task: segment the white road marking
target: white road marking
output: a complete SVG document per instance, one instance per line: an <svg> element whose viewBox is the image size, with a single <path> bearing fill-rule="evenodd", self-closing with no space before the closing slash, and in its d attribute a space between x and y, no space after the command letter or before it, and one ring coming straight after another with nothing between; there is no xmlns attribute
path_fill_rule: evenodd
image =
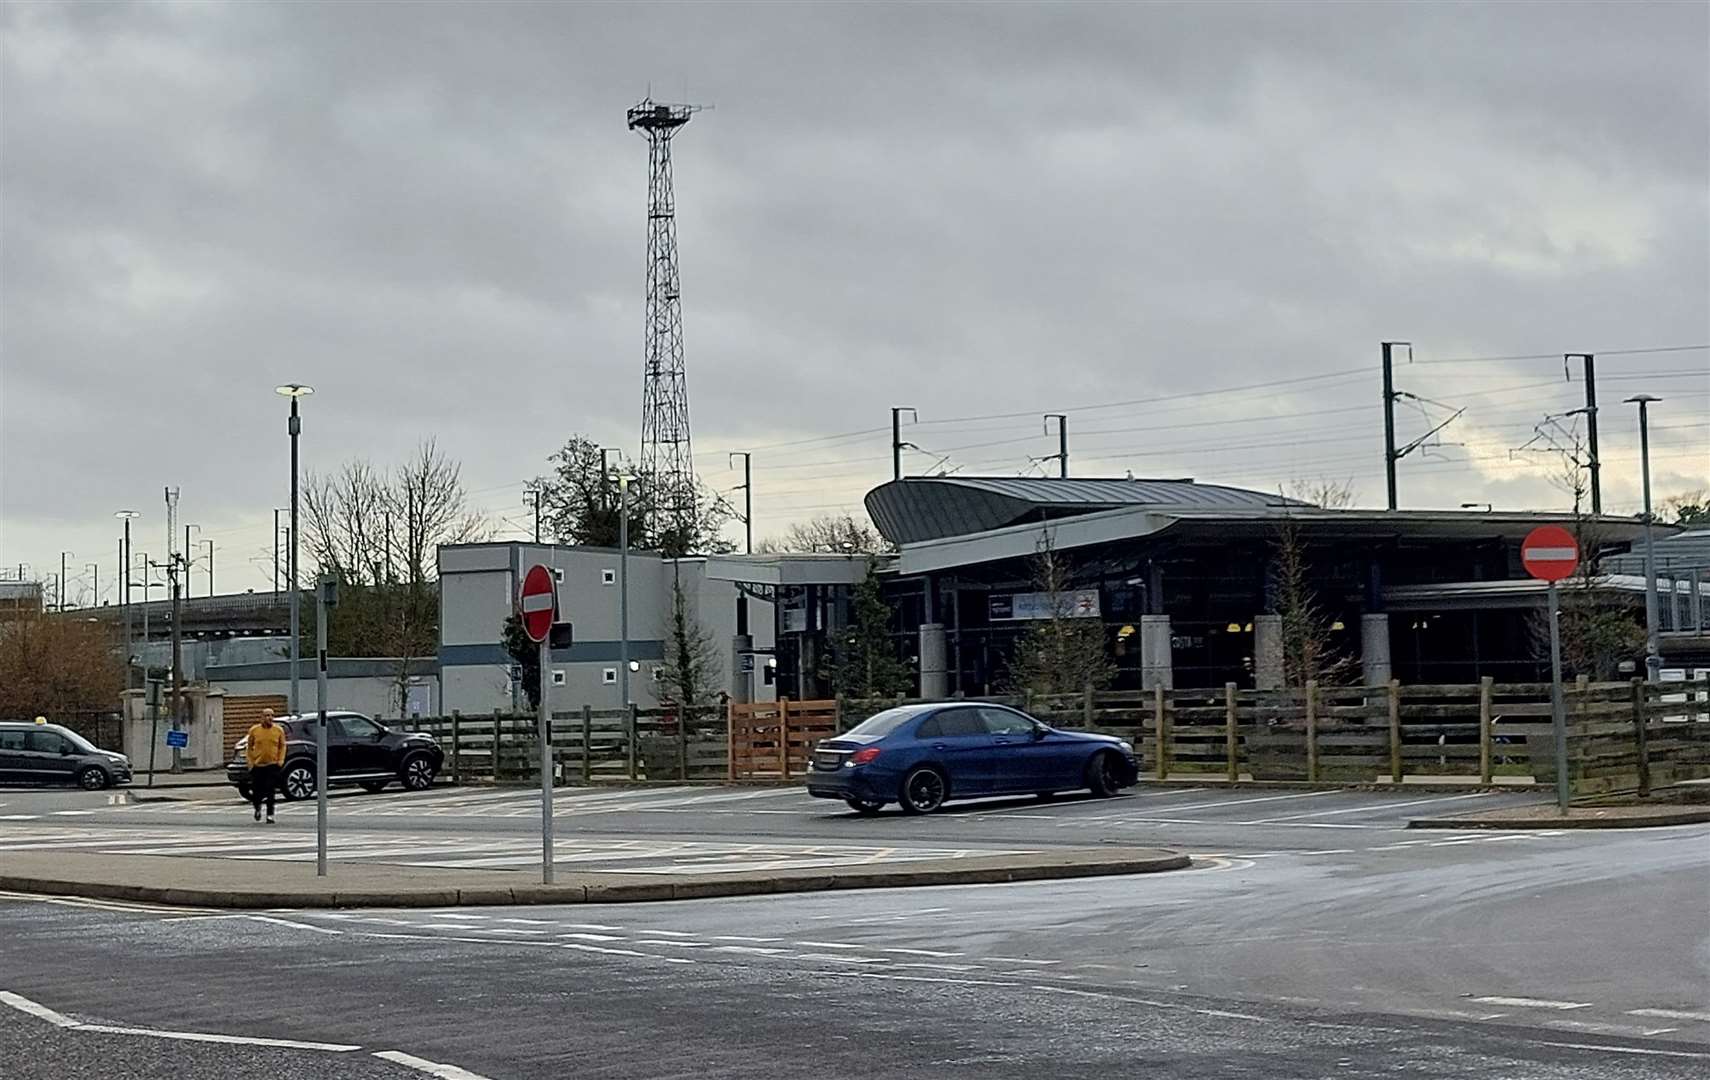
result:
<svg viewBox="0 0 1710 1080"><path fill-rule="evenodd" d="M1217 808L1266 802L1328 796L1344 793L1339 790L1321 791L1298 792L1288 794L1206 802L1183 805L1172 805L1168 808L1171 813L1204 808Z"/></svg>
<svg viewBox="0 0 1710 1080"><path fill-rule="evenodd" d="M185 1032L105 1025L79 1024L76 1029L99 1033L157 1038L171 1040L335 1052L348 1052L361 1050L361 1046L268 1038L235 1036L209 1033Z"/></svg>
<svg viewBox="0 0 1710 1080"><path fill-rule="evenodd" d="M336 1052L360 1051L360 1046L255 1037L233 1036L214 1033L187 1032L79 1022L20 995L7 991L0 991L0 1003L64 1029L98 1033L185 1041Z"/></svg>
<svg viewBox="0 0 1710 1080"><path fill-rule="evenodd" d="M47 1007L9 991L0 991L0 1002L12 1008L62 1028L74 1028L79 1026L77 1022Z"/></svg>
<svg viewBox="0 0 1710 1080"><path fill-rule="evenodd" d="M585 932L564 932L557 936L586 941L605 942L623 942L629 939L616 935Z"/></svg>
<svg viewBox="0 0 1710 1080"><path fill-rule="evenodd" d="M1615 1046L1599 1044L1568 1043L1543 1041L1535 1045L1637 1055L1682 1058L1697 1060L1710 1060L1710 1053L1694 1052Z"/></svg>
<svg viewBox="0 0 1710 1080"><path fill-rule="evenodd" d="M1503 996L1482 996L1469 999L1477 1003L1507 1007L1540 1008L1558 1010L1573 1010L1589 1007L1593 1003L1576 1002Z"/></svg>
<svg viewBox="0 0 1710 1080"><path fill-rule="evenodd" d="M772 937L761 937L738 935L720 935L714 936L713 940L724 941L734 941L756 943L768 943L782 941L784 938Z"/></svg>
<svg viewBox="0 0 1710 1080"><path fill-rule="evenodd" d="M1675 1020L1689 1020L1710 1023L1710 1012L1651 1008L1628 1010L1628 1015L1650 1017Z"/></svg>
<svg viewBox="0 0 1710 1080"><path fill-rule="evenodd" d="M55 816L91 816L96 812L91 810L60 810L50 812Z"/></svg>
<svg viewBox="0 0 1710 1080"><path fill-rule="evenodd" d="M434 1062L398 1051L379 1051L372 1056L396 1063L442 1080L488 1080L488 1078L453 1065Z"/></svg>
<svg viewBox="0 0 1710 1080"><path fill-rule="evenodd" d="M1322 817L1353 813L1366 813L1407 807L1477 798L1485 798L1493 793L1483 791L1457 795L1439 795L1428 798L1403 802L1388 802L1351 807L1334 810L1318 811L1287 815L1261 822L1267 824L1291 821L1301 818Z"/></svg>

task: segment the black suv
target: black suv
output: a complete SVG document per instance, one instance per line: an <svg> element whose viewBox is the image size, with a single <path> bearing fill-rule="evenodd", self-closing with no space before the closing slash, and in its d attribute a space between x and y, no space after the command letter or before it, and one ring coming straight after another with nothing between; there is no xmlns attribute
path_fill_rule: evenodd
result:
<svg viewBox="0 0 1710 1080"><path fill-rule="evenodd" d="M347 711L327 712L327 755L330 786L358 785L371 792L379 792L395 780L411 791L428 789L443 764L443 750L431 736L420 733L397 732L364 715ZM315 793L316 715L287 716L274 720L286 730L286 753L280 780L280 792L286 800L306 799ZM227 769L228 779L246 800L250 795L248 766L245 757L247 737L239 741Z"/></svg>

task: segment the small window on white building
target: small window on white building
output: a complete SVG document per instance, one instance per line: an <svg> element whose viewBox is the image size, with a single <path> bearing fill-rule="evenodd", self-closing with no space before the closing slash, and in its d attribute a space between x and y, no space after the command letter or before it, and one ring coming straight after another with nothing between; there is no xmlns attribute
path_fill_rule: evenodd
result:
<svg viewBox="0 0 1710 1080"><path fill-rule="evenodd" d="M601 573L602 579L602 584L606 586L611 586L616 584L617 576L616 571L612 569L603 569Z"/></svg>
<svg viewBox="0 0 1710 1080"><path fill-rule="evenodd" d="M566 685L566 672L562 669L554 669L552 673L552 686L562 686Z"/></svg>
<svg viewBox="0 0 1710 1080"><path fill-rule="evenodd" d="M617 669L608 667L602 670L602 682L606 685L614 685L617 681Z"/></svg>

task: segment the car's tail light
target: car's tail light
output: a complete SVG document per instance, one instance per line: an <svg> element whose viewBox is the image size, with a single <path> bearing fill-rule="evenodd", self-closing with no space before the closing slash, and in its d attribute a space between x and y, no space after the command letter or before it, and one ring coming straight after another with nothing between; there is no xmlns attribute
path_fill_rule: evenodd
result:
<svg viewBox="0 0 1710 1080"><path fill-rule="evenodd" d="M880 754L880 747L868 747L855 752L850 759L851 765L863 765L874 761Z"/></svg>

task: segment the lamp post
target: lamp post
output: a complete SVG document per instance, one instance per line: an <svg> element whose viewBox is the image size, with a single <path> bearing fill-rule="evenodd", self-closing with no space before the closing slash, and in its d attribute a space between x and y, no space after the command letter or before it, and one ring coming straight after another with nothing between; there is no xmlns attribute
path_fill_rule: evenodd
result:
<svg viewBox="0 0 1710 1080"><path fill-rule="evenodd" d="M301 426L299 411L299 399L313 392L313 388L303 384L283 384L275 387L275 392L290 399L288 430L290 441L290 538L288 552L287 582L290 593L289 605L290 645L290 707L293 715L299 715L300 613L300 591L298 587L299 445Z"/></svg>
<svg viewBox="0 0 1710 1080"><path fill-rule="evenodd" d="M125 627L126 655L126 688L130 689L133 654L132 619L130 605L131 571L131 537L130 521L140 515L139 511L123 509L113 515L123 521L122 554L120 570L121 594L118 598L122 604Z"/></svg>
<svg viewBox="0 0 1710 1080"><path fill-rule="evenodd" d="M619 500L620 552L619 586L620 590L620 658L619 675L622 704L626 709L630 703L629 628L628 614L627 573L629 550L629 502L628 489L632 478L627 470L620 468L617 475Z"/></svg>
<svg viewBox="0 0 1710 1080"><path fill-rule="evenodd" d="M144 591L142 619L142 643L141 650L146 650L149 640L149 606L152 583L149 575L150 563L146 552L139 552L135 554L140 563L142 580L140 584ZM143 681L146 687L148 675L147 657L142 655ZM126 585L127 591L133 585L127 572Z"/></svg>
<svg viewBox="0 0 1710 1080"><path fill-rule="evenodd" d="M1648 449L1648 404L1662 400L1649 394L1640 394L1626 399L1626 403L1637 404L1639 408L1639 421L1643 494L1643 512L1646 584L1645 599L1646 621L1646 660L1647 680L1653 683L1659 681L1661 664L1658 633L1658 605L1656 564L1653 539L1653 520Z"/></svg>
<svg viewBox="0 0 1710 1080"><path fill-rule="evenodd" d="M99 577L99 564L93 562L85 565L91 571L92 587L92 597L89 608L98 608L100 604Z"/></svg>
<svg viewBox="0 0 1710 1080"><path fill-rule="evenodd" d="M207 550L209 596L211 597L215 594L214 571L214 558L215 542L211 538L201 541Z"/></svg>
<svg viewBox="0 0 1710 1080"><path fill-rule="evenodd" d="M72 557L76 553L62 550L61 555L61 570L56 589L56 604L59 611L63 612L67 607L65 597L67 581L67 563L68 557Z"/></svg>

